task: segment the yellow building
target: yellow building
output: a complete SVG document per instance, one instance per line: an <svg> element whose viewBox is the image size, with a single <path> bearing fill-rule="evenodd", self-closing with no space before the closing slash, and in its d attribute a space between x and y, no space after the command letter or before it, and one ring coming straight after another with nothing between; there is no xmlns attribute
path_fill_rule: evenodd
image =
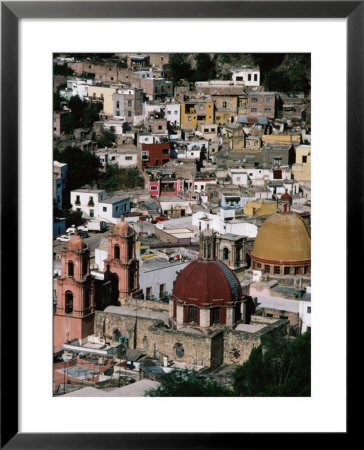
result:
<svg viewBox="0 0 364 450"><path fill-rule="evenodd" d="M216 139L217 135L217 128L218 128L216 124L208 123L198 123L197 128L197 129L201 134L201 136L205 139L210 139L214 141Z"/></svg>
<svg viewBox="0 0 364 450"><path fill-rule="evenodd" d="M291 144L299 144L301 141L301 136L299 135L278 134L273 134L271 135L263 135L263 141L265 144L270 143L282 144L286 145Z"/></svg>
<svg viewBox="0 0 364 450"><path fill-rule="evenodd" d="M266 216L274 214L277 212L277 203L274 201L265 202L263 201L265 200L261 199L257 201L247 201L244 207L244 214L251 217Z"/></svg>
<svg viewBox="0 0 364 450"><path fill-rule="evenodd" d="M228 124L237 122L238 102L238 97L233 95L224 95L220 96L214 96L215 108L215 120L217 124Z"/></svg>
<svg viewBox="0 0 364 450"><path fill-rule="evenodd" d="M181 127L187 129L196 129L199 123L213 123L214 119L214 105L211 99L208 100L204 99L193 99L189 101L185 101L181 103Z"/></svg>
<svg viewBox="0 0 364 450"><path fill-rule="evenodd" d="M90 101L98 101L103 103L103 110L106 115L113 116L113 94L117 91L117 87L103 86L89 86L88 96Z"/></svg>
<svg viewBox="0 0 364 450"><path fill-rule="evenodd" d="M292 165L292 173L295 181L301 182L304 181L311 181L311 145L299 145L296 149L296 163Z"/></svg>

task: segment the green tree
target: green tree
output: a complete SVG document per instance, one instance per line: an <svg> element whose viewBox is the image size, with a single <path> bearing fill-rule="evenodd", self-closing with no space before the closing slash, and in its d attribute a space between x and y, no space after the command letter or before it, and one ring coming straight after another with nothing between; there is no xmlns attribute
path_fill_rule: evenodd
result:
<svg viewBox="0 0 364 450"><path fill-rule="evenodd" d="M234 374L234 390L236 395L243 396L257 397L262 396L288 396L292 397L303 396L310 396L311 388L311 335L309 331L291 341L287 336L265 336L262 345L253 349L247 362L237 368Z"/></svg>
<svg viewBox="0 0 364 450"><path fill-rule="evenodd" d="M101 173L99 178L98 183L102 189L104 189L108 192L114 192L118 190L133 189L139 187L144 187L144 179L141 174L138 168L121 168L116 164L108 164L105 169L105 171Z"/></svg>
<svg viewBox="0 0 364 450"><path fill-rule="evenodd" d="M146 396L153 397L225 397L234 395L234 392L224 386L220 385L214 380L191 371L186 370L184 371L173 371L165 375L160 385L155 389L147 391Z"/></svg>
<svg viewBox="0 0 364 450"><path fill-rule="evenodd" d="M103 129L101 135L97 137L96 136L97 145L98 143L98 148L112 147L116 140L115 128L111 127L110 129Z"/></svg>
<svg viewBox="0 0 364 450"><path fill-rule="evenodd" d="M53 74L54 76L59 75L67 76L69 75L73 75L73 70L69 68L67 64L54 64L53 67Z"/></svg>
<svg viewBox="0 0 364 450"><path fill-rule="evenodd" d="M183 79L189 80L193 72L190 64L188 61L188 54L175 53L170 56L169 69L169 78L175 82L177 82Z"/></svg>
<svg viewBox="0 0 364 450"><path fill-rule="evenodd" d="M196 70L191 77L192 81L205 81L210 80L216 78L216 73L215 62L208 53L200 53L195 56L196 64Z"/></svg>
<svg viewBox="0 0 364 450"><path fill-rule="evenodd" d="M68 164L68 181L67 185L69 191L80 187L81 186L95 182L99 177L99 170L102 166L100 159L92 153L88 151L83 151L77 147L68 146L64 150L54 149L54 160Z"/></svg>

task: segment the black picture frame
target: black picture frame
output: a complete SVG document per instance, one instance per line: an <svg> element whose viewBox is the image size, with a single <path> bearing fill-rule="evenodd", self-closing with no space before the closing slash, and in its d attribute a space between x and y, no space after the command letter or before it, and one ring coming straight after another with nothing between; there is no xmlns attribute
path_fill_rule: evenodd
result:
<svg viewBox="0 0 364 450"><path fill-rule="evenodd" d="M364 264L352 260L355 248L362 257L363 203L363 188L361 180L361 172L363 167L364 79L364 1L241 1L210 1L207 9L205 1L171 1L167 2L147 1L88 2L87 9L84 2L41 1L35 2L1 2L1 448L14 449L66 449L163 448L167 447L178 448L258 448L280 442L282 438L279 434L229 433L108 433L107 437L102 433L18 433L18 370L17 355L13 353L17 346L16 337L19 331L17 322L18 306L13 300L18 298L18 256L19 246L16 239L9 239L8 230L12 230L11 236L18 236L18 50L18 20L24 18L228 18L345 18L347 22L347 177L347 286L352 286L355 279L359 279ZM349 436L349 431L335 435L335 443L339 443ZM299 445L303 445L313 438L306 435L301 435ZM10 325L13 345L8 347L6 339ZM10 285L12 301L6 301ZM316 434L315 445L320 437ZM327 444L327 435L322 437Z"/></svg>

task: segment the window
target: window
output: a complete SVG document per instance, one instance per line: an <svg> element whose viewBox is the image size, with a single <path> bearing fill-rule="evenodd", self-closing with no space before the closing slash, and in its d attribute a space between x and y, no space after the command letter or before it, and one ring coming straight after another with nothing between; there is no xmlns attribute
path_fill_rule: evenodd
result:
<svg viewBox="0 0 364 450"><path fill-rule="evenodd" d="M120 248L118 244L117 243L114 247L114 259L118 259L116 260L120 259Z"/></svg>
<svg viewBox="0 0 364 450"><path fill-rule="evenodd" d="M243 76L236 76L236 81L244 81L243 78Z"/></svg>
<svg viewBox="0 0 364 450"><path fill-rule="evenodd" d="M307 313L310 314L311 314L311 306L307 307Z"/></svg>
<svg viewBox="0 0 364 450"><path fill-rule="evenodd" d="M197 316L198 314L197 307L193 306L190 306L190 322L198 323L197 322Z"/></svg>
<svg viewBox="0 0 364 450"><path fill-rule="evenodd" d="M159 297L162 298L165 296L165 284L160 284L159 289Z"/></svg>
<svg viewBox="0 0 364 450"><path fill-rule="evenodd" d="M273 314L266 313L266 315L264 316L271 318L273 317Z"/></svg>
<svg viewBox="0 0 364 450"><path fill-rule="evenodd" d="M258 98L254 97L252 97L251 100L251 102L258 102Z"/></svg>
<svg viewBox="0 0 364 450"><path fill-rule="evenodd" d="M71 291L67 291L65 295L65 313L67 314L71 314L73 311L73 294Z"/></svg>
<svg viewBox="0 0 364 450"><path fill-rule="evenodd" d="M203 110L204 109L204 105L202 104L199 105L200 110Z"/></svg>
<svg viewBox="0 0 364 450"><path fill-rule="evenodd" d="M104 100L104 94L102 92L100 96L102 100L103 98Z"/></svg>
<svg viewBox="0 0 364 450"><path fill-rule="evenodd" d="M265 101L267 102L271 102L272 100L272 98L268 97L268 99L267 97Z"/></svg>
<svg viewBox="0 0 364 450"><path fill-rule="evenodd" d="M113 156L112 155L111 160L115 160L115 156Z"/></svg>
<svg viewBox="0 0 364 450"><path fill-rule="evenodd" d="M188 121L191 121L191 116L189 116L188 119Z"/></svg>
<svg viewBox="0 0 364 450"><path fill-rule="evenodd" d="M280 272L280 266L274 266L274 274L278 274L279 276Z"/></svg>
<svg viewBox="0 0 364 450"><path fill-rule="evenodd" d="M266 113L270 113L271 112L271 108L265 108L264 111Z"/></svg>
<svg viewBox="0 0 364 450"><path fill-rule="evenodd" d="M106 212L107 211L107 207L104 206L103 208L103 212Z"/></svg>
<svg viewBox="0 0 364 450"><path fill-rule="evenodd" d="M258 75L256 74L254 74L254 81L257 81L258 79Z"/></svg>
<svg viewBox="0 0 364 450"><path fill-rule="evenodd" d="M237 181L241 181L241 177L237 177L236 179Z"/></svg>
<svg viewBox="0 0 364 450"><path fill-rule="evenodd" d="M219 324L220 322L220 308L213 308L213 324Z"/></svg>
<svg viewBox="0 0 364 450"><path fill-rule="evenodd" d="M80 205L80 196L78 195L77 194L75 204L78 205Z"/></svg>
<svg viewBox="0 0 364 450"><path fill-rule="evenodd" d="M116 108L119 108L120 106L120 102L118 101L116 101Z"/></svg>
<svg viewBox="0 0 364 450"><path fill-rule="evenodd" d="M159 125L158 128L158 130L162 130L162 125Z"/></svg>
<svg viewBox="0 0 364 450"><path fill-rule="evenodd" d="M158 190L158 187L156 186L151 186L150 190L151 189L153 191Z"/></svg>
<svg viewBox="0 0 364 450"><path fill-rule="evenodd" d="M248 81L251 81L251 74L248 74Z"/></svg>
<svg viewBox="0 0 364 450"><path fill-rule="evenodd" d="M133 159L132 156L126 156L125 159L127 161L131 161Z"/></svg>
<svg viewBox="0 0 364 450"><path fill-rule="evenodd" d="M257 268L261 268L261 263L257 263Z"/></svg>
<svg viewBox="0 0 364 450"><path fill-rule="evenodd" d="M169 149L163 149L163 153L164 155L168 155L169 153Z"/></svg>
<svg viewBox="0 0 364 450"><path fill-rule="evenodd" d="M116 114L116 116L120 116L120 111L117 111Z"/></svg>
<svg viewBox="0 0 364 450"><path fill-rule="evenodd" d="M128 100L128 106L131 107L132 105L132 100Z"/></svg>
<svg viewBox="0 0 364 450"><path fill-rule="evenodd" d="M147 287L146 290L146 300L151 300L152 298L152 287Z"/></svg>
<svg viewBox="0 0 364 450"><path fill-rule="evenodd" d="M96 99L96 93L93 93L93 98Z"/></svg>
<svg viewBox="0 0 364 450"><path fill-rule="evenodd" d="M130 111L128 111L128 117L131 117L132 116L132 112Z"/></svg>
<svg viewBox="0 0 364 450"><path fill-rule="evenodd" d="M303 156L302 159L302 163L307 163L307 156Z"/></svg>
<svg viewBox="0 0 364 450"><path fill-rule="evenodd" d="M72 276L73 278L74 274L74 265L73 261L69 261L68 264L68 276Z"/></svg>
<svg viewBox="0 0 364 450"><path fill-rule="evenodd" d="M118 211L118 206L115 206L115 211Z"/></svg>
<svg viewBox="0 0 364 450"><path fill-rule="evenodd" d="M174 111L174 114L177 115L178 113L178 111Z"/></svg>
<svg viewBox="0 0 364 450"><path fill-rule="evenodd" d="M288 319L288 316L284 315L280 315L280 317L279 315L280 319Z"/></svg>
<svg viewBox="0 0 364 450"><path fill-rule="evenodd" d="M92 209L90 209L90 217L94 217L94 210Z"/></svg>
<svg viewBox="0 0 364 450"><path fill-rule="evenodd" d="M284 273L285 275L289 275L290 273L290 267L284 267Z"/></svg>
<svg viewBox="0 0 364 450"><path fill-rule="evenodd" d="M227 106L227 102L224 101L223 103L223 107L226 107Z"/></svg>
<svg viewBox="0 0 364 450"><path fill-rule="evenodd" d="M166 112L168 113L166 114L171 115L171 111L170 110Z"/></svg>
<svg viewBox="0 0 364 450"><path fill-rule="evenodd" d="M111 77L112 82L114 79L114 77Z"/></svg>
<svg viewBox="0 0 364 450"><path fill-rule="evenodd" d="M294 273L295 275L299 274L299 267L295 267L294 269Z"/></svg>
<svg viewBox="0 0 364 450"><path fill-rule="evenodd" d="M256 108L251 108L251 112L257 112L258 109Z"/></svg>

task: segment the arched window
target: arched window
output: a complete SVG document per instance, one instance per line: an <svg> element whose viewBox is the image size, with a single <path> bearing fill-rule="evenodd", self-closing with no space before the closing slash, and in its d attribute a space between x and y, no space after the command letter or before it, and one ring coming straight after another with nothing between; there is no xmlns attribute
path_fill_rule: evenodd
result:
<svg viewBox="0 0 364 450"><path fill-rule="evenodd" d="M85 294L85 309L86 309L90 308L91 302L91 293L90 291L86 291Z"/></svg>
<svg viewBox="0 0 364 450"><path fill-rule="evenodd" d="M85 258L83 258L82 263L82 274L85 275L87 274L88 260Z"/></svg>
<svg viewBox="0 0 364 450"><path fill-rule="evenodd" d="M229 252L228 248L224 247L226 248L223 248L223 260L228 260L229 258Z"/></svg>
<svg viewBox="0 0 364 450"><path fill-rule="evenodd" d="M213 324L219 324L220 322L220 308L213 308L212 321Z"/></svg>
<svg viewBox="0 0 364 450"><path fill-rule="evenodd" d="M71 291L67 291L65 295L65 313L67 314L71 314L73 311L73 294Z"/></svg>
<svg viewBox="0 0 364 450"><path fill-rule="evenodd" d="M68 264L68 276L74 276L74 265L73 261L69 261Z"/></svg>
<svg viewBox="0 0 364 450"><path fill-rule="evenodd" d="M190 315L189 320L190 318L190 322L198 323L198 312L197 307L193 306L190 306L190 312L189 310Z"/></svg>
<svg viewBox="0 0 364 450"><path fill-rule="evenodd" d="M120 247L117 243L114 247L114 258L116 259L120 259Z"/></svg>

